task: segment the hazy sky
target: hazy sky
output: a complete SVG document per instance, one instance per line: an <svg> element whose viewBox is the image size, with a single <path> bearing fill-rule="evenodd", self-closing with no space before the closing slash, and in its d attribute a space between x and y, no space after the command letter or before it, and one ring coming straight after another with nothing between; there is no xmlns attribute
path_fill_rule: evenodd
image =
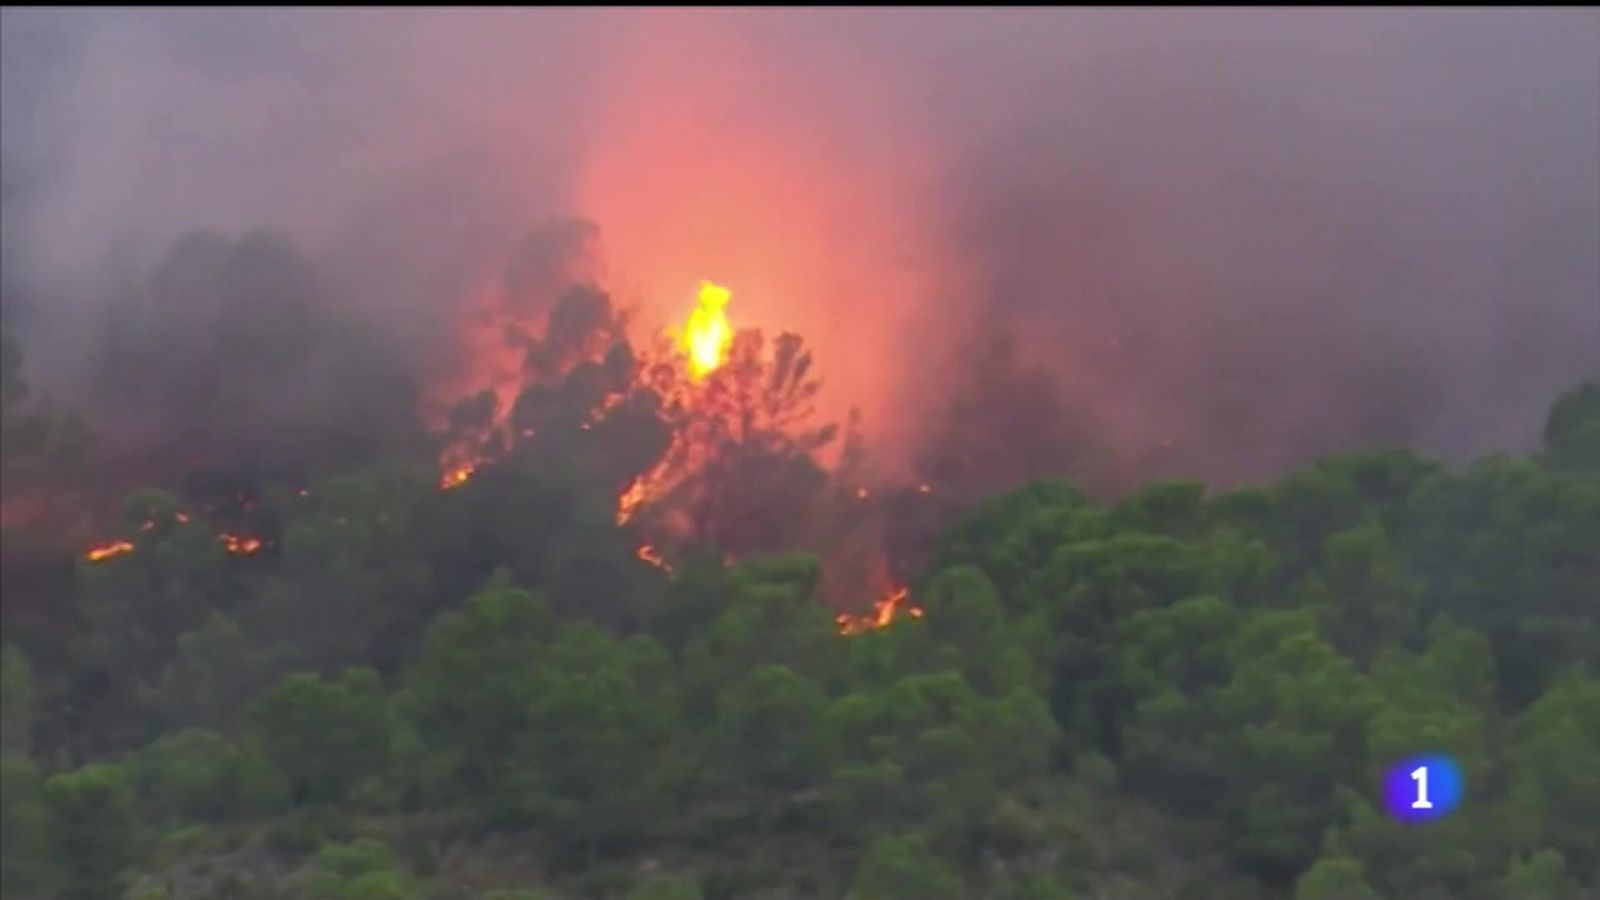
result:
<svg viewBox="0 0 1600 900"><path fill-rule="evenodd" d="M1059 379L1063 411L1135 472L1234 478L1271 472L1317 453L1373 442L1411 442L1458 456L1531 445L1555 392L1600 369L1600 10L515 10L6 10L0 14L0 120L6 284L38 305L27 326L69 367L75 333L189 229L283 229L314 257L337 302L368 313L421 352L499 280L515 237L554 216L585 215L600 226L607 284L652 326L680 319L701 277L729 285L735 324L798 330L815 346L833 411L858 403L883 447L905 449L963 371L969 338L984 321L1015 325L1027 357Z"/></svg>

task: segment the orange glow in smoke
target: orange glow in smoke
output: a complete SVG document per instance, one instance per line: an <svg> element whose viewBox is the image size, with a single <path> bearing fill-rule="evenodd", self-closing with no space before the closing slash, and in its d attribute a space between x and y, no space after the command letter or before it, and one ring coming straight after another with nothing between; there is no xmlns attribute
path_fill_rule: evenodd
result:
<svg viewBox="0 0 1600 900"><path fill-rule="evenodd" d="M739 321L755 324L771 336L788 330L803 335L827 378L816 405L819 418L841 422L858 407L880 448L911 420L905 404L893 402L902 373L886 360L884 349L905 344L927 288L942 286L920 254L928 245L921 199L940 171L940 152L923 135L919 117L894 100L901 86L886 80L875 62L840 54L826 70L800 69L761 53L717 16L690 10L660 10L642 15L594 86L607 101L596 108L578 157L581 161L573 204L598 224L606 260L605 283L621 304L639 309L640 324L650 329L681 322L676 292L711 271L738 292ZM705 60L717 60L710 76Z"/></svg>

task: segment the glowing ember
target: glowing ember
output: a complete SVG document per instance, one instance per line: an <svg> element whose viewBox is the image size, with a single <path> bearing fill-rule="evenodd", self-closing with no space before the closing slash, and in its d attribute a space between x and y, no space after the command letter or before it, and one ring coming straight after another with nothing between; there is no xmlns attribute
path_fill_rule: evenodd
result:
<svg viewBox="0 0 1600 900"><path fill-rule="evenodd" d="M637 558L661 569L669 574L673 574L674 569L659 553L651 544L643 544L636 551Z"/></svg>
<svg viewBox="0 0 1600 900"><path fill-rule="evenodd" d="M924 610L910 601L908 589L900 586L875 602L871 613L861 615L839 614L835 619L840 634L847 635L859 634L870 629L884 628L891 624L902 611L912 618L922 618Z"/></svg>
<svg viewBox="0 0 1600 900"><path fill-rule="evenodd" d="M120 555L132 552L135 548L131 542L119 539L89 549L85 554L85 559L91 562L99 562Z"/></svg>
<svg viewBox="0 0 1600 900"><path fill-rule="evenodd" d="M443 490L449 490L459 486L471 478L477 468L476 464L470 463L458 466L446 471L441 477L439 487Z"/></svg>
<svg viewBox="0 0 1600 900"><path fill-rule="evenodd" d="M690 377L697 380L709 374L723 363L733 335L724 311L732 293L727 289L704 280L700 285L697 308L691 313L682 337L682 347L687 353Z"/></svg>
<svg viewBox="0 0 1600 900"><path fill-rule="evenodd" d="M141 532L148 532L152 531L156 528L158 523L155 519L146 519L140 526ZM190 520L190 516L185 513L180 511L173 514L173 521L179 524L187 524Z"/></svg>
<svg viewBox="0 0 1600 900"><path fill-rule="evenodd" d="M923 483L918 486L918 491L925 494L930 493L931 489L930 485Z"/></svg>
<svg viewBox="0 0 1600 900"><path fill-rule="evenodd" d="M855 495L858 500L864 500L868 498L869 494L868 490L864 487L858 487L856 490Z"/></svg>
<svg viewBox="0 0 1600 900"><path fill-rule="evenodd" d="M237 555L252 555L261 549L263 545L259 538L224 533L217 536L227 552Z"/></svg>

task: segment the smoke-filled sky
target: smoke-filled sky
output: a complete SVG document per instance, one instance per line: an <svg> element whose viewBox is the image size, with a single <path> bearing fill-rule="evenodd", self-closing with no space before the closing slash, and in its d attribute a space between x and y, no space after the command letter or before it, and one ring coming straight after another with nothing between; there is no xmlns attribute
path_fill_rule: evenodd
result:
<svg viewBox="0 0 1600 900"><path fill-rule="evenodd" d="M1183 474L1230 480L1269 474L1322 452L1407 442L1458 457L1531 446L1553 395L1600 369L1600 12L1593 10L213 10L5 10L0 19L5 284L33 304L17 317L43 370L68 374L95 317L189 230L281 230L312 256L330 301L372 317L428 369L465 309L502 278L512 246L531 227L570 215L599 225L605 283L651 327L681 320L702 277L731 287L734 325L798 331L814 346L833 414L856 404L889 462L911 460L952 393L958 394L986 328L1012 328L1022 363L1050 375L1054 428L1021 429L1014 442L1066 441L1033 454L1068 468L1089 455L1108 479Z"/></svg>

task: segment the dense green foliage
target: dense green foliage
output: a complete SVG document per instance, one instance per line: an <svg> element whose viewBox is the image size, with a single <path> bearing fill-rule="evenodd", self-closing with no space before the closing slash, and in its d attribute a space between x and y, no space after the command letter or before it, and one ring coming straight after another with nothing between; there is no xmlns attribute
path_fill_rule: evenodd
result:
<svg viewBox="0 0 1600 900"><path fill-rule="evenodd" d="M1043 480L989 498L947 523L912 591L926 614L843 637L822 602L822 565L807 553L684 556L673 575L640 562L612 513L622 474L637 469L545 426L538 444L445 493L424 466L382 459L262 495L279 537L269 553L230 557L171 492L139 491L124 506L139 551L72 571L69 607L47 627L9 628L3 657L3 884L6 898L646 898L849 897L864 900L1139 898L1478 900L1596 896L1600 873L1600 390L1588 384L1557 400L1538 456L1490 458L1459 471L1404 451L1330 457L1268 485L1214 493L1195 483L1154 483L1105 505L1062 482ZM1383 767L1418 751L1450 752L1466 771L1467 801L1454 817L1422 828L1393 823L1378 806ZM604 372L579 368L560 389L526 394L521 413L549 426ZM808 445L768 448L805 460Z"/></svg>

